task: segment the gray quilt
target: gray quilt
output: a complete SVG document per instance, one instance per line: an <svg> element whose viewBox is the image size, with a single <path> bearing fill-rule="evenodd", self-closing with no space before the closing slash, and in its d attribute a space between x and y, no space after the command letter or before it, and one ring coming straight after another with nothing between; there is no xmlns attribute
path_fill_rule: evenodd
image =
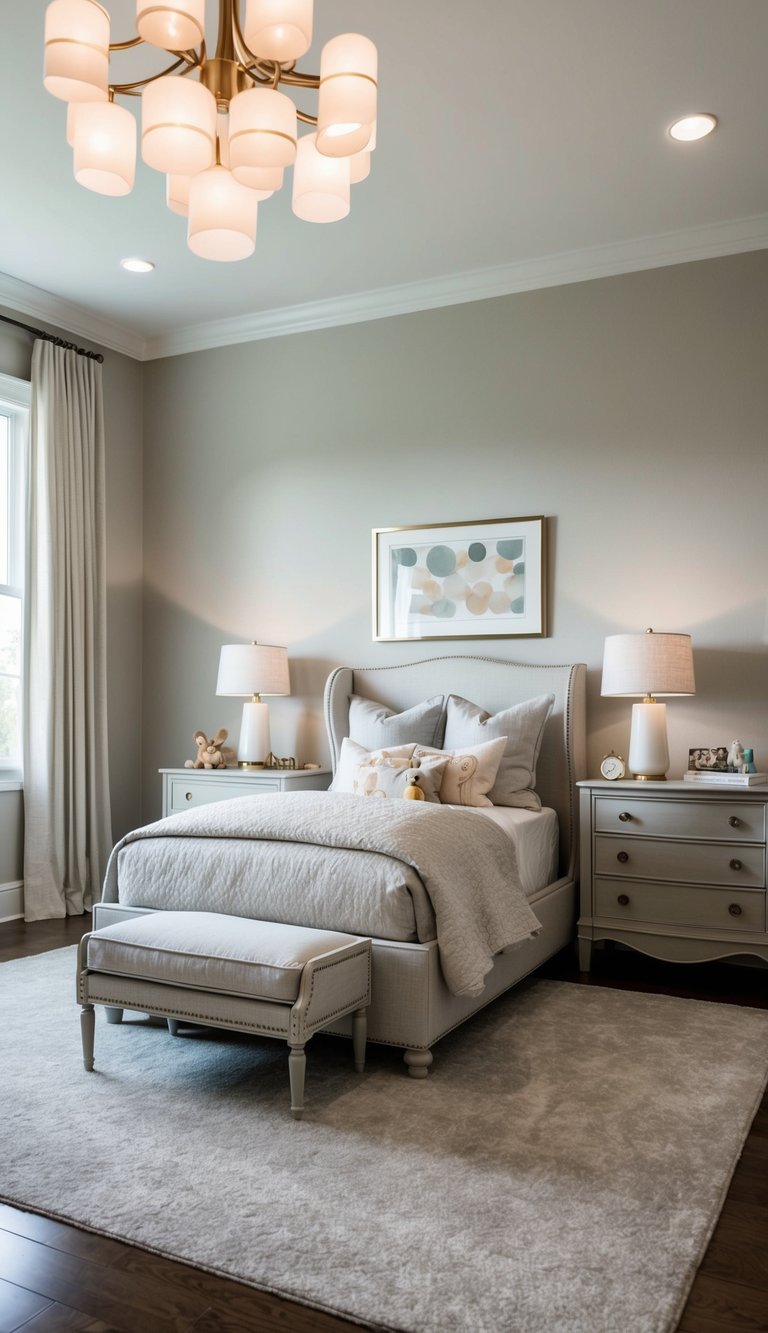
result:
<svg viewBox="0 0 768 1333"><path fill-rule="evenodd" d="M233 914L379 935L381 874L388 869L410 899L419 939L436 937L446 984L454 995L479 995L495 954L532 936L541 928L520 887L515 846L499 828L466 809L400 800L366 800L342 793L306 792L244 797L188 810L131 832L114 849L106 872L103 899L165 909L228 910L217 893L223 866L241 891ZM348 926L349 911L342 920L323 920L323 887L333 884L340 899L350 902L357 927ZM303 905L297 922L297 885Z"/></svg>

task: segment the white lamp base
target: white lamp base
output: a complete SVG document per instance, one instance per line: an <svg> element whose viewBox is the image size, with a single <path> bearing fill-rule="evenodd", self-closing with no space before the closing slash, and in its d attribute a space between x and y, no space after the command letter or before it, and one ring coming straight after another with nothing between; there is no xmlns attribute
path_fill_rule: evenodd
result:
<svg viewBox="0 0 768 1333"><path fill-rule="evenodd" d="M259 701L248 701L243 706L242 722L238 748L238 766L243 767L263 767L270 750L269 715L267 703Z"/></svg>
<svg viewBox="0 0 768 1333"><path fill-rule="evenodd" d="M633 704L628 767L637 780L665 781L670 762L667 737L666 704L653 701Z"/></svg>

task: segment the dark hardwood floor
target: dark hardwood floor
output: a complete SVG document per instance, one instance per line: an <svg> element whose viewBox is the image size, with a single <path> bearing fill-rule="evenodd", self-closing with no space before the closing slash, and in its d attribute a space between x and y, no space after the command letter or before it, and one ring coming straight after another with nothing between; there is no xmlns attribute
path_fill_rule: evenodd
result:
<svg viewBox="0 0 768 1333"><path fill-rule="evenodd" d="M105 1238L0 1203L0 1332L66 1333L342 1333L353 1324ZM768 1093L755 1119L716 1228L678 1327L679 1333L768 1333ZM540 974L551 978L768 1008L768 972L725 964L672 967L632 953L611 949L597 952L594 971L588 979L579 975L575 956L569 950L551 961ZM73 944L90 925L90 916L28 925L18 921L0 925L0 962Z"/></svg>

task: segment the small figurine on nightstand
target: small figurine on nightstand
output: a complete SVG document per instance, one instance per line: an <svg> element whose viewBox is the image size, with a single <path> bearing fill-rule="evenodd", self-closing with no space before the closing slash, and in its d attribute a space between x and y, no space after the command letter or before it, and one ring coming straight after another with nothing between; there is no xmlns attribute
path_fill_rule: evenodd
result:
<svg viewBox="0 0 768 1333"><path fill-rule="evenodd" d="M728 752L727 761L729 771L736 773L742 772L744 761L744 751L740 741L734 739Z"/></svg>
<svg viewBox="0 0 768 1333"><path fill-rule="evenodd" d="M743 771L747 773L757 773L757 768L754 759L753 749L745 746L743 753Z"/></svg>

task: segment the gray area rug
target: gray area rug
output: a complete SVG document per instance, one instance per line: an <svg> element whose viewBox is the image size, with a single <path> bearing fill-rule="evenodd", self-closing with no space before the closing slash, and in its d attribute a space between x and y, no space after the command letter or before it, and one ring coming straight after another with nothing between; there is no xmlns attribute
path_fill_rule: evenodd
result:
<svg viewBox="0 0 768 1333"><path fill-rule="evenodd" d="M767 1078L768 1014L754 1010L545 981L519 987L438 1045L431 1077L421 1082L404 1076L399 1052L371 1046L365 1075L354 1074L348 1042L320 1036L309 1046L306 1119L296 1123L289 1116L286 1053L282 1044L186 1028L177 1040L145 1017L129 1015L119 1028L97 1017L95 1074L83 1070L74 990L75 950L67 949L0 965L0 1116L6 1148L0 1168L1 1198L381 1328L440 1333L660 1333L675 1327Z"/></svg>

